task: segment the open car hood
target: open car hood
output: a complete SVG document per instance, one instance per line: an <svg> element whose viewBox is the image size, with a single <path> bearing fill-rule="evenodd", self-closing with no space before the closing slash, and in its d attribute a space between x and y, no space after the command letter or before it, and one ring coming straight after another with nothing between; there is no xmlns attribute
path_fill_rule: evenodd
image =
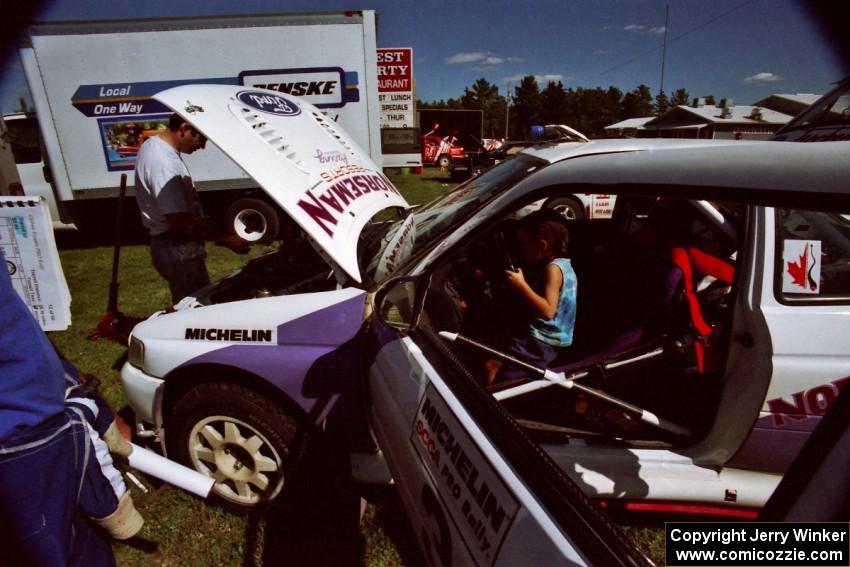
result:
<svg viewBox="0 0 850 567"><path fill-rule="evenodd" d="M331 262L360 283L361 277L357 256L357 244L361 230L376 213L386 208L409 206L394 186L351 137L313 105L298 98L262 89L222 85L186 85L162 91L153 97L182 116L233 160L249 175L293 218Z"/></svg>

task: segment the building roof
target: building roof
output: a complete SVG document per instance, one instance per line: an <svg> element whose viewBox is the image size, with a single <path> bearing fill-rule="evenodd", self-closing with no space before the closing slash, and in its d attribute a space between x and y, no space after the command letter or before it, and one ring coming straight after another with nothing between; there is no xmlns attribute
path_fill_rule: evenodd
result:
<svg viewBox="0 0 850 567"><path fill-rule="evenodd" d="M767 108L780 112L793 115L797 115L808 107L822 96L817 94L799 93L797 94L774 94L753 103L756 106Z"/></svg>
<svg viewBox="0 0 850 567"><path fill-rule="evenodd" d="M785 100L805 106L809 106L822 96L818 94L802 93L795 94L773 94L752 104L756 106L770 107L767 101L771 99L778 99Z"/></svg>
<svg viewBox="0 0 850 567"><path fill-rule="evenodd" d="M746 105L740 105L725 107L710 105L695 107L680 105L669 110L649 123L645 124L645 127L658 126L670 123L678 125L682 123L730 124L745 125L785 124L791 119L791 115L761 107ZM761 118L757 120L753 114L756 109L760 112ZM728 116L724 116L724 111L728 111Z"/></svg>
<svg viewBox="0 0 850 567"><path fill-rule="evenodd" d="M611 125L604 128L605 130L614 129L637 129L643 127L646 123L655 118L656 117L651 116L647 117L643 117L633 118L627 119L617 123Z"/></svg>

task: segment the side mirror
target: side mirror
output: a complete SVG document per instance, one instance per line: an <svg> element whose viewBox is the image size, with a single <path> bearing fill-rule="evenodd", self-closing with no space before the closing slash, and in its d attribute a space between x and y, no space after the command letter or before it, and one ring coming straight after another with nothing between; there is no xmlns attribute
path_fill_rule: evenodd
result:
<svg viewBox="0 0 850 567"><path fill-rule="evenodd" d="M390 281L379 290L375 297L375 315L385 324L396 329L411 330L417 325L424 301L425 291L428 279L420 277L401 277Z"/></svg>

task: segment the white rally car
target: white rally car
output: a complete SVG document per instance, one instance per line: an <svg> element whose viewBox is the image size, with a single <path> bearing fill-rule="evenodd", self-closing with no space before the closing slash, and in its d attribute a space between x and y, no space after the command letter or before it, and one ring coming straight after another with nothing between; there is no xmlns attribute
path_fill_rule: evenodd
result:
<svg viewBox="0 0 850 567"><path fill-rule="evenodd" d="M155 97L181 114L248 172L298 222L306 237L181 301L176 312L156 314L135 328L122 378L142 433L160 438L169 455L216 479L215 494L231 505L249 507L276 496L284 487L303 433L319 429L350 451L353 475L364 481L394 481L431 564L486 565L551 564L564 561L603 564L637 561L587 495L629 507L750 515L764 504L800 447L850 376L850 223L839 214L850 210L850 142L807 144L694 140L605 140L530 149L414 211L347 135L309 104L273 93L234 86L178 86ZM613 220L571 223L570 253L578 278L578 316L573 347L549 370L508 363L504 378L488 389L481 385L482 366L520 317L516 299L505 286L504 269L519 261L513 232L524 208L538 200L576 193L618 195ZM332 166L315 161L316 150L340 156Z"/></svg>

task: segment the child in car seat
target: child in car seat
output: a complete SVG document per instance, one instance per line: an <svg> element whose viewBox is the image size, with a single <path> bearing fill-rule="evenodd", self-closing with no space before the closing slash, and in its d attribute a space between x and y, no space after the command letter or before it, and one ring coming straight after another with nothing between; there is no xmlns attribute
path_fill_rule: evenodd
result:
<svg viewBox="0 0 850 567"><path fill-rule="evenodd" d="M526 273L520 268L505 271L508 284L517 292L526 308L527 320L523 321L508 344L507 353L541 367L546 367L567 347L572 344L576 313L577 279L570 260L566 257L569 240L569 233L565 219L557 212L544 209L533 213L522 219L517 235L520 251L525 263ZM491 359L485 363L487 386L493 383L502 367L501 360Z"/></svg>

